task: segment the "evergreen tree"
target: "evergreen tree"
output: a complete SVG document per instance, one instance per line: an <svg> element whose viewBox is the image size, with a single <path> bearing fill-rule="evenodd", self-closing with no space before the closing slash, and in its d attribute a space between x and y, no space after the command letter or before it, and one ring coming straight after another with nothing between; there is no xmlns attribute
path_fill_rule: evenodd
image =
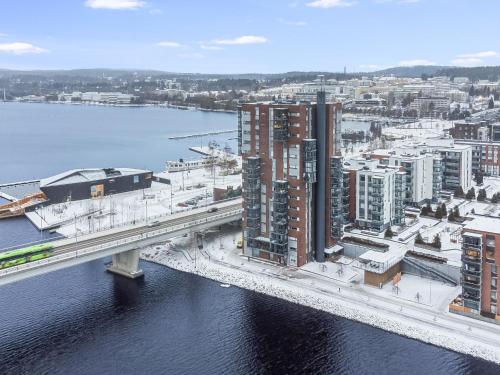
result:
<svg viewBox="0 0 500 375"><path fill-rule="evenodd" d="M394 232L393 234L392 230L390 226L386 229L384 236L386 238L392 238L394 236Z"/></svg>
<svg viewBox="0 0 500 375"><path fill-rule="evenodd" d="M443 216L446 216L447 212L447 209L445 203L442 203L441 206L441 211Z"/></svg>
<svg viewBox="0 0 500 375"><path fill-rule="evenodd" d="M482 185L483 183L483 175L481 171L477 171L475 174L474 180L475 179L477 185Z"/></svg>
<svg viewBox="0 0 500 375"><path fill-rule="evenodd" d="M471 200L475 198L475 191L473 187L471 187L468 191L465 197L467 200Z"/></svg>
<svg viewBox="0 0 500 375"><path fill-rule="evenodd" d="M441 249L441 243L439 234L436 234L433 239L432 246L438 249Z"/></svg>
<svg viewBox="0 0 500 375"><path fill-rule="evenodd" d="M427 210L428 213L432 213L433 211L432 207L429 201L428 201L426 206Z"/></svg>
<svg viewBox="0 0 500 375"><path fill-rule="evenodd" d="M421 209L421 212L420 212L422 216L427 216L429 213L427 206L423 206Z"/></svg>
<svg viewBox="0 0 500 375"><path fill-rule="evenodd" d="M471 96L475 96L475 89L473 85L472 84L469 90L469 95Z"/></svg>
<svg viewBox="0 0 500 375"><path fill-rule="evenodd" d="M490 97L488 104L488 109L493 109L494 107L495 106L493 97Z"/></svg>
<svg viewBox="0 0 500 375"><path fill-rule="evenodd" d="M479 189L477 197L477 201L481 201L481 202L486 200L487 196L486 195L486 190L484 189Z"/></svg>
<svg viewBox="0 0 500 375"><path fill-rule="evenodd" d="M460 214L458 206L455 206L454 209L453 214L455 219L457 219L461 217Z"/></svg>
<svg viewBox="0 0 500 375"><path fill-rule="evenodd" d="M453 221L455 220L454 211L451 209L450 208L448 215L448 221Z"/></svg>
<svg viewBox="0 0 500 375"><path fill-rule="evenodd" d="M462 187L460 186L458 186L455 191L454 194L454 196L460 198L464 197L464 193L465 194Z"/></svg>
<svg viewBox="0 0 500 375"><path fill-rule="evenodd" d="M438 206L435 213L435 218L439 220L441 220L442 219L445 214L446 216L446 209L445 209L443 214L442 207L438 205Z"/></svg>
<svg viewBox="0 0 500 375"><path fill-rule="evenodd" d="M500 200L500 193L498 192L494 194L493 195L491 199L491 203L498 203Z"/></svg>
<svg viewBox="0 0 500 375"><path fill-rule="evenodd" d="M419 244L423 244L424 242L422 237L420 233L421 232L418 232L415 239L415 243Z"/></svg>

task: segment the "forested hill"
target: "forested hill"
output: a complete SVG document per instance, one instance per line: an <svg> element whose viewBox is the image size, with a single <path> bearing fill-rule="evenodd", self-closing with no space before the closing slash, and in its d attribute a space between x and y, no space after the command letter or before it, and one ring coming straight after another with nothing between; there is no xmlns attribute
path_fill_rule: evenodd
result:
<svg viewBox="0 0 500 375"><path fill-rule="evenodd" d="M480 80L498 81L500 77L500 66L485 66L483 67L454 67L446 68L438 70L435 74L437 76L447 76L451 78L458 77L467 77L473 82Z"/></svg>

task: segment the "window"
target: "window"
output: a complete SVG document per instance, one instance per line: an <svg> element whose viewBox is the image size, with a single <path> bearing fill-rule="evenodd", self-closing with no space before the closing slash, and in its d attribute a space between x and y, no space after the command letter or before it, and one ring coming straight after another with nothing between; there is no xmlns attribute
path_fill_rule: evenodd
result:
<svg viewBox="0 0 500 375"><path fill-rule="evenodd" d="M497 292L495 291L491 291L491 300L492 302L496 302L497 300L497 294L496 296Z"/></svg>
<svg viewBox="0 0 500 375"><path fill-rule="evenodd" d="M138 175L134 175L133 178L133 183L135 184L139 183L139 177Z"/></svg>

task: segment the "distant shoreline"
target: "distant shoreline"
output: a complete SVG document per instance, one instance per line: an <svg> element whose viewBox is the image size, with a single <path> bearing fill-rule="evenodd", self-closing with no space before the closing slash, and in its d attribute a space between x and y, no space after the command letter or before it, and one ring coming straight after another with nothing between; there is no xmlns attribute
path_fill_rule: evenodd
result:
<svg viewBox="0 0 500 375"><path fill-rule="evenodd" d="M190 106L172 105L167 103L155 104L148 103L142 104L115 104L107 103L85 102L78 102L56 101L43 101L21 100L1 100L0 103L18 103L41 104L60 104L64 105L87 106L94 106L111 107L128 108L151 107L169 108L174 109L183 110L198 111L207 112L222 113L235 114L238 112L235 110L211 109Z"/></svg>

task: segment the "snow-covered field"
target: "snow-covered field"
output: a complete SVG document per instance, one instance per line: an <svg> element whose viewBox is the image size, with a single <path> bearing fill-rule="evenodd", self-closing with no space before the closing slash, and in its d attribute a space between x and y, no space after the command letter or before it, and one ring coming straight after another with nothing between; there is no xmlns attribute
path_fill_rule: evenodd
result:
<svg viewBox="0 0 500 375"><path fill-rule="evenodd" d="M167 266L181 271L193 273L225 284L229 284L269 295L367 324L395 333L453 350L500 363L500 326L452 314L447 311L448 302L457 295L457 289L437 282L404 275L399 285L400 289L397 294L390 284L382 289L359 285L360 278L354 269L349 270L347 265L342 266L343 272L339 275L340 264L326 263L326 269L319 264L312 263L301 269L286 268L241 256L235 244L240 235L237 228L223 235L216 233L207 234L204 248L198 251L195 247L195 241L190 237L175 239L171 242L145 249L142 254L143 259ZM348 263L345 258L342 263ZM419 299L415 298L419 292Z"/></svg>

